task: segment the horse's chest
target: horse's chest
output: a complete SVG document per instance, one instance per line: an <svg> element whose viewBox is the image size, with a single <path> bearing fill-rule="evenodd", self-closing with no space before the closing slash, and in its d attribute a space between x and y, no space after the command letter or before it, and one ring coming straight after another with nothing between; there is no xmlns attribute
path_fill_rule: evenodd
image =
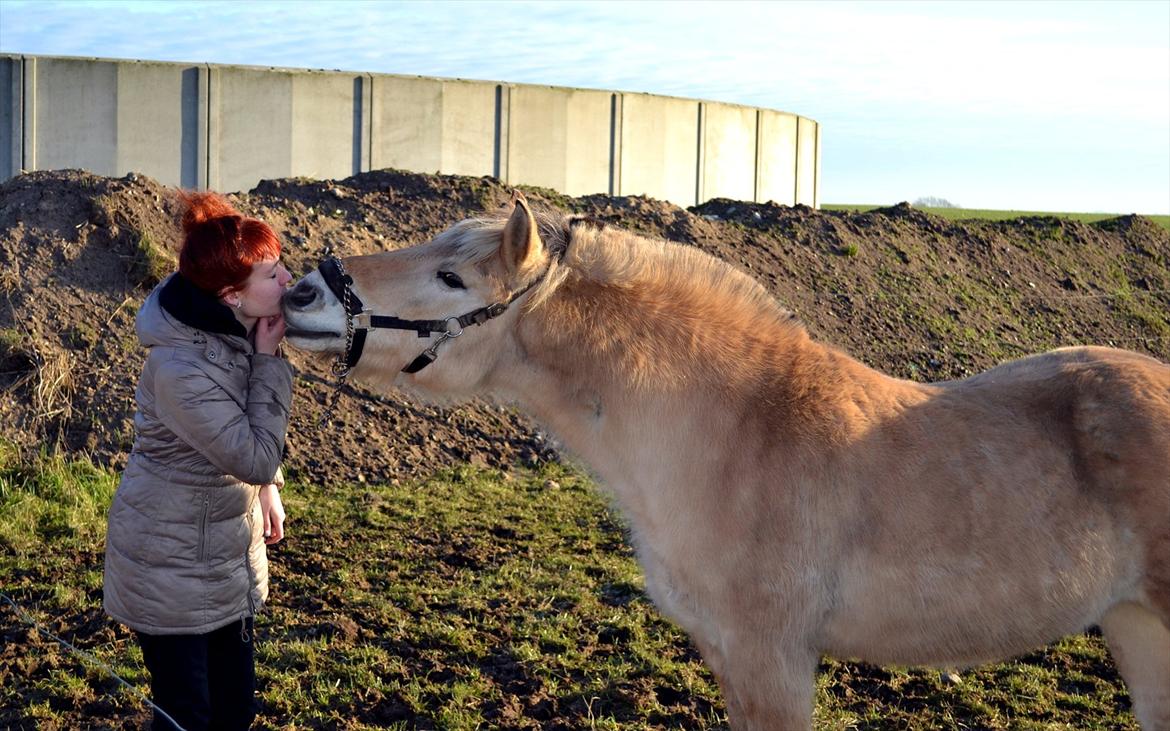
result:
<svg viewBox="0 0 1170 731"><path fill-rule="evenodd" d="M705 589L694 581L690 573L681 566L676 566L657 550L641 542L634 536L634 543L639 562L644 572L647 594L662 613L693 634L706 639L712 639L717 628L712 620L712 608L705 595Z"/></svg>

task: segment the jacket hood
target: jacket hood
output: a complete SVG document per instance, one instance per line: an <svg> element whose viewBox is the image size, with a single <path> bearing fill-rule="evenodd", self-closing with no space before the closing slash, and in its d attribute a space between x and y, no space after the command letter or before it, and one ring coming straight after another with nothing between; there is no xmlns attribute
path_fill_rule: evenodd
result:
<svg viewBox="0 0 1170 731"><path fill-rule="evenodd" d="M145 346L186 346L206 340L206 334L213 334L234 348L250 353L252 349L247 332L228 307L198 288L177 272L169 276L152 291L138 312L136 319L136 329L139 340Z"/></svg>

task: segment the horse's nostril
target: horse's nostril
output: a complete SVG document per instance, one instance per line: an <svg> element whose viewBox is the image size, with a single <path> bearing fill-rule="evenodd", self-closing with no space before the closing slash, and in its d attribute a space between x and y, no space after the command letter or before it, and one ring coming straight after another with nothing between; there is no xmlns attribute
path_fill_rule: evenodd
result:
<svg viewBox="0 0 1170 731"><path fill-rule="evenodd" d="M290 303L295 307L304 308L313 302L317 296L317 292L315 288L309 285L299 284L290 291L287 296Z"/></svg>

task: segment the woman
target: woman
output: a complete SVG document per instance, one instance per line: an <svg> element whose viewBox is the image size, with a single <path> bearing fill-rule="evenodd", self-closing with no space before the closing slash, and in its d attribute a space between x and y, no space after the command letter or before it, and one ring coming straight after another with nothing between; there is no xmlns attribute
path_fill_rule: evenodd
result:
<svg viewBox="0 0 1170 731"><path fill-rule="evenodd" d="M293 372L278 350L286 328L280 313L281 295L292 278L279 261L281 245L268 224L242 216L216 193L185 194L184 239L178 269L152 292L136 316L138 338L150 350L136 389L135 443L109 512L104 581L104 607L109 615L136 631L150 676L154 703L166 713L155 713L154 729L174 729L167 715L185 729L249 729L255 715L252 622L267 596L266 546L282 539L284 514L279 492L284 480L279 470L289 417Z"/></svg>

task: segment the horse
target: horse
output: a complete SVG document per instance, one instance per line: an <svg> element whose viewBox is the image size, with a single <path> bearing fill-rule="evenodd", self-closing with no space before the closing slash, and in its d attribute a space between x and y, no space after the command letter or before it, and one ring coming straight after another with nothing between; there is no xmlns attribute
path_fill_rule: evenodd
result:
<svg viewBox="0 0 1170 731"><path fill-rule="evenodd" d="M533 209L516 193L509 209L459 222L422 245L325 262L284 295L287 339L297 349L349 357L341 369L382 391L400 387L443 402L480 395L513 404L539 421L592 470L626 517L648 594L659 609L688 633L718 681L735 729L810 729L816 672L822 654L880 664L965 667L1006 659L1099 624L1144 729L1170 730L1170 366L1146 355L1103 347L1064 348L1015 360L962 380L929 384L895 379L817 340L754 279L694 247L650 238L587 219ZM355 332L365 353L353 358Z"/></svg>

